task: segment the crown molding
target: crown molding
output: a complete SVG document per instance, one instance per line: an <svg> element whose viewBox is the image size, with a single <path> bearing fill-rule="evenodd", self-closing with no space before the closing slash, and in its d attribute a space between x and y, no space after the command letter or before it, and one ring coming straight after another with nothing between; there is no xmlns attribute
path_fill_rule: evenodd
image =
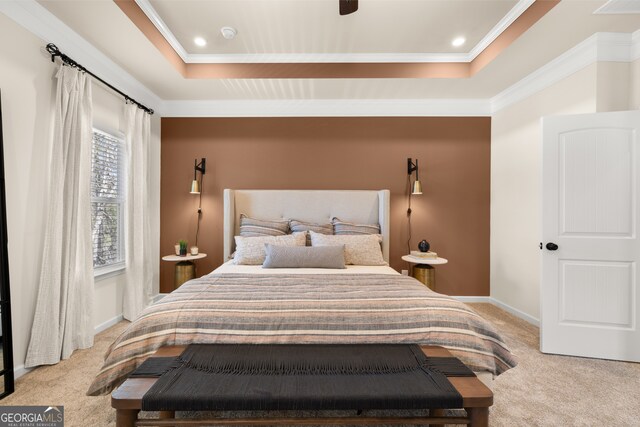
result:
<svg viewBox="0 0 640 427"><path fill-rule="evenodd" d="M529 97L592 64L598 62L631 62L639 58L640 48L640 29L632 34L626 33L596 33L577 45L546 64L495 96L490 100L492 114L506 107Z"/></svg>
<svg viewBox="0 0 640 427"><path fill-rule="evenodd" d="M66 54L108 82L159 113L161 113L162 100L153 92L69 27L35 0L1 0L0 5L0 12L8 17L42 40L44 44L49 43L54 43Z"/></svg>
<svg viewBox="0 0 640 427"><path fill-rule="evenodd" d="M528 97L565 78L596 61L596 55L595 48L597 35L593 35L573 48L543 66L493 97L491 100L491 108L494 113L504 108Z"/></svg>
<svg viewBox="0 0 640 427"><path fill-rule="evenodd" d="M229 63L469 63L475 58L466 53L306 53L284 54L268 53L270 54L188 54L184 62L189 63L222 64Z"/></svg>
<svg viewBox="0 0 640 427"><path fill-rule="evenodd" d="M594 15L601 14L636 14L640 13L640 5L637 1L633 0L609 0L603 4L603 5L593 12Z"/></svg>
<svg viewBox="0 0 640 427"><path fill-rule="evenodd" d="M599 62L631 62L634 45L633 35L636 33L612 33L602 32L595 34L596 54L596 60Z"/></svg>
<svg viewBox="0 0 640 427"><path fill-rule="evenodd" d="M472 48L468 54L470 58L469 62L473 60L497 38L501 34L519 17L536 1L534 0L520 0L490 31L474 48Z"/></svg>
<svg viewBox="0 0 640 427"><path fill-rule="evenodd" d="M184 62L186 62L189 55L181 44L170 30L169 28L156 11L148 0L135 0L135 2L167 41Z"/></svg>
<svg viewBox="0 0 640 427"><path fill-rule="evenodd" d="M636 30L632 35L631 61L635 61L639 59L640 59L640 30Z"/></svg>
<svg viewBox="0 0 640 427"><path fill-rule="evenodd" d="M227 100L205 101L165 101L163 108L163 117L346 117L369 116L373 117L416 116L489 116L491 112L489 100L481 99L471 99L393 100L389 99L379 100L328 99L324 100L310 99L306 100Z"/></svg>
<svg viewBox="0 0 640 427"><path fill-rule="evenodd" d="M185 63L210 63L214 64L233 63L460 63L470 63L536 1L534 0L521 0L467 53L311 53L287 54L192 54L187 51L162 19L149 0L134 0L135 2Z"/></svg>

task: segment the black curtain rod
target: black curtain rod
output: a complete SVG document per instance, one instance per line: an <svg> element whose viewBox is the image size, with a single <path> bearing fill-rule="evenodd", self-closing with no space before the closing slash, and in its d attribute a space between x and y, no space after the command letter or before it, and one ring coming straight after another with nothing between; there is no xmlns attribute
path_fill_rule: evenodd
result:
<svg viewBox="0 0 640 427"><path fill-rule="evenodd" d="M129 96L116 88L99 77L60 51L56 45L50 42L46 47L47 52L51 55L51 61L54 62L56 57L60 57L63 63L80 70L90 75L105 85L125 98L126 102L131 102L137 105L141 109L152 115L154 114L154 110L147 107Z"/></svg>

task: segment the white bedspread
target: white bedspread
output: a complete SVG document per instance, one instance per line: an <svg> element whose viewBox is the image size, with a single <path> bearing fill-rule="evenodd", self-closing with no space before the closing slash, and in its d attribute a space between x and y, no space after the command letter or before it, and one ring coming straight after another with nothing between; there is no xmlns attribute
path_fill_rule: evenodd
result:
<svg viewBox="0 0 640 427"><path fill-rule="evenodd" d="M378 274L399 275L400 273L388 266L362 266L348 265L346 269L329 269L307 268L274 268L266 269L259 265L235 265L232 261L228 261L209 274L228 273L257 274L285 274L289 275L294 274Z"/></svg>

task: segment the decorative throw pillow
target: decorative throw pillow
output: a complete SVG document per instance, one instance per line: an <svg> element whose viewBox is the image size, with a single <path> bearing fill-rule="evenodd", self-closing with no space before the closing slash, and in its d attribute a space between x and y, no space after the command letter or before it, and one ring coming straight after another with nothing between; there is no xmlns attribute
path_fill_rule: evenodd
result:
<svg viewBox="0 0 640 427"><path fill-rule="evenodd" d="M359 224L342 221L340 219L333 217L332 222L333 226L335 235L351 235L374 234L380 234L380 228L379 224Z"/></svg>
<svg viewBox="0 0 640 427"><path fill-rule="evenodd" d="M288 223L292 232L313 231L321 234L332 235L333 233L333 226L330 222L325 224L306 222L293 219ZM307 233L307 246L311 246L310 236Z"/></svg>
<svg viewBox="0 0 640 427"><path fill-rule="evenodd" d="M240 236L246 237L265 236L275 236L288 234L289 230L289 221L286 219L262 220L248 217L244 214L240 214Z"/></svg>
<svg viewBox="0 0 640 427"><path fill-rule="evenodd" d="M352 265L368 265L372 266L383 265L387 265L383 257L381 247L381 236L374 234L352 235L324 235L310 231L311 236L312 246L326 246L345 245L345 263Z"/></svg>
<svg viewBox="0 0 640 427"><path fill-rule="evenodd" d="M306 233L293 233L293 234L281 236L257 236L253 237L235 236L236 250L234 257L234 264L241 265L261 265L264 261L266 256L265 249L265 244L269 243L282 246L305 246L306 237L305 236Z"/></svg>
<svg viewBox="0 0 640 427"><path fill-rule="evenodd" d="M281 246L270 244L265 244L266 258L262 266L264 268L314 268L345 269L344 250L344 245L319 247Z"/></svg>

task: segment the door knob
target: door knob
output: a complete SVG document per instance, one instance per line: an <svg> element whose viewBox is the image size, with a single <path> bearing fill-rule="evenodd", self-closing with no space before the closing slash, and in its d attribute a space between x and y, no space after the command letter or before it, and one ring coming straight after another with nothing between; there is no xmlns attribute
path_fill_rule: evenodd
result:
<svg viewBox="0 0 640 427"><path fill-rule="evenodd" d="M550 242L546 244L546 249L552 251L554 251L558 249L559 248L557 244Z"/></svg>

